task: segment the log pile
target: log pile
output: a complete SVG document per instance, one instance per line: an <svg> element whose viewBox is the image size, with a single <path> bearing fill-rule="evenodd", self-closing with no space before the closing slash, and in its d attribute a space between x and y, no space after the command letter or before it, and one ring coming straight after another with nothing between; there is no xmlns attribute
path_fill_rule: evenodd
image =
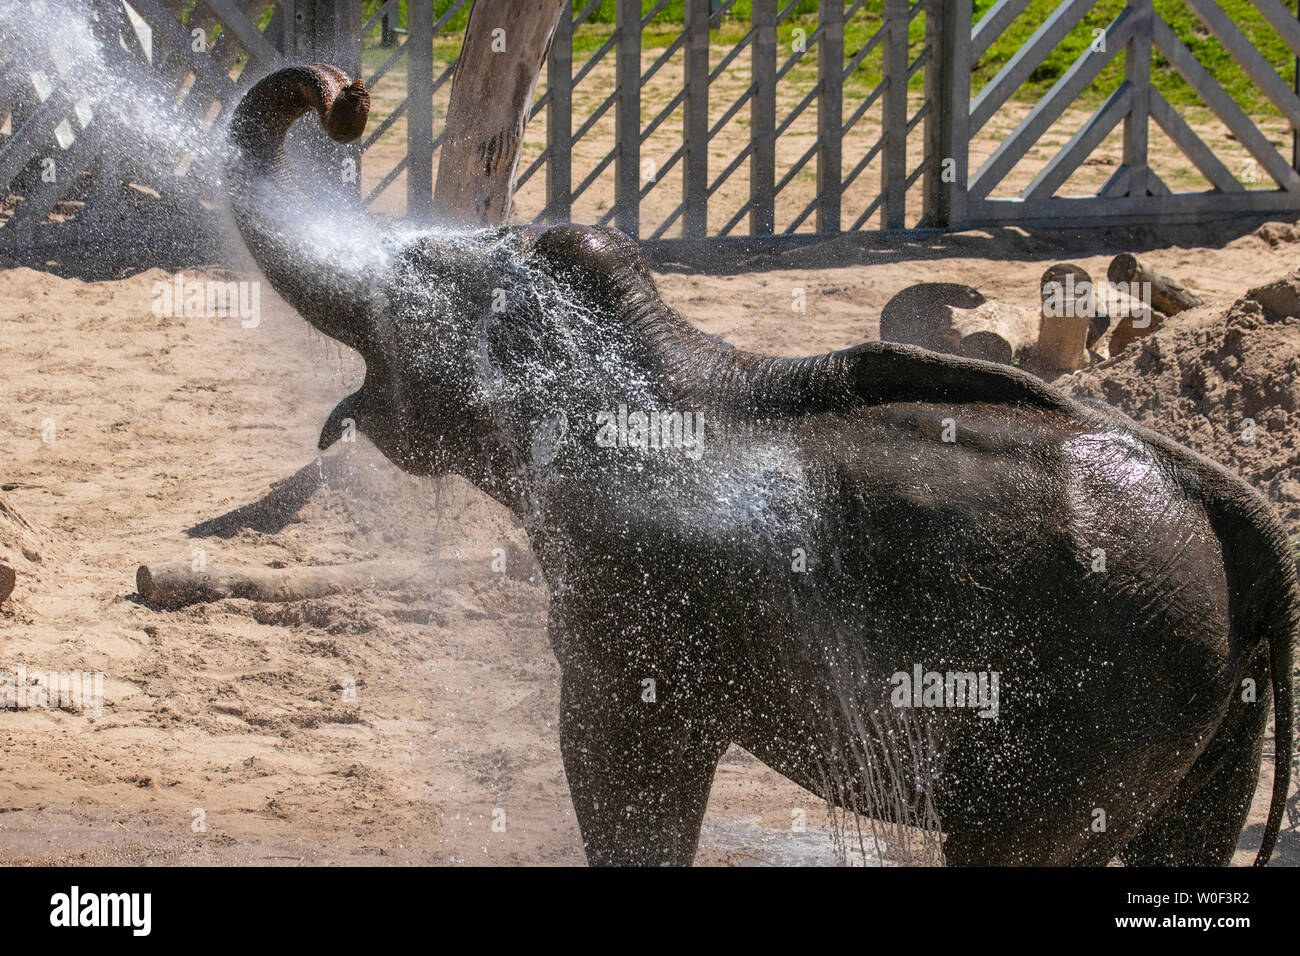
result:
<svg viewBox="0 0 1300 956"><path fill-rule="evenodd" d="M1157 331L1172 315L1204 304L1203 298L1136 256L1126 253L1116 256L1107 269L1107 282L1098 285L1084 268L1072 263L1055 263L1043 273L1039 291L1040 307L1033 311L1013 303L989 298L973 287L955 283L920 283L902 290L887 303L880 317L881 340L912 344L940 352L1028 367L1046 378L1081 369L1115 355L1140 338Z"/></svg>
<svg viewBox="0 0 1300 956"><path fill-rule="evenodd" d="M1156 270L1137 257L1130 254L1121 254L1113 260L1108 270L1108 278L1113 285L1130 290L1148 290L1149 294L1135 296L1129 291L1130 298L1141 298L1146 306L1146 310L1131 310L1119 324L1111 337L1110 353L1116 355L1137 339L1153 333L1163 326L1167 318L1180 312L1205 304L1205 300L1191 292L1174 279Z"/></svg>
<svg viewBox="0 0 1300 956"><path fill-rule="evenodd" d="M921 283L903 290L887 304L881 316L880 329L882 340L915 344L932 350L1010 364L1017 353L1033 344L1036 336L1036 318L1026 309L1012 304L986 298L972 287L954 283Z"/></svg>

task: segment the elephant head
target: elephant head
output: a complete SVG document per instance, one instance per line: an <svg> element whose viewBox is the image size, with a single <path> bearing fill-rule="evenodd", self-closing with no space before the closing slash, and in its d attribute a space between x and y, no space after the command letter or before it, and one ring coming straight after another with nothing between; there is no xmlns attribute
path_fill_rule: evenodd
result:
<svg viewBox="0 0 1300 956"><path fill-rule="evenodd" d="M363 388L344 399L326 420L318 443L323 450L339 438L349 420L401 468L416 474L463 473L512 505L514 496L501 459L503 450L482 438L492 431L475 384L473 347L496 291L510 284L512 267L529 236L523 232L498 230L472 235L428 233L417 238L381 233L363 215L327 208L300 185L285 151L285 136L296 119L314 110L330 138L342 143L356 139L365 127L370 99L363 85L334 67L319 64L281 69L258 82L237 106L229 129L232 149L226 172L234 220L254 260L277 292L317 330L359 352L367 364Z"/></svg>
<svg viewBox="0 0 1300 956"><path fill-rule="evenodd" d="M227 178L235 222L256 262L278 293L318 330L358 351L366 363L365 385L331 412L319 436L321 449L338 440L349 420L397 465L414 474L460 473L517 511L526 509L532 467L555 462L555 447L571 424L591 426L594 411L624 404L657 408L683 399L716 402L724 393L712 386L726 381L729 401L785 363L749 357L696 330L663 303L633 241L614 230L573 226L531 226L464 232L381 233L362 216L325 208L301 187L285 153L285 136L296 119L314 111L331 139L346 143L362 134L370 100L364 86L333 67L318 64L281 69L255 84L233 113Z"/></svg>
<svg viewBox="0 0 1300 956"><path fill-rule="evenodd" d="M359 351L367 365L366 385L336 408L321 433L322 448L337 440L348 418L400 467L418 474L460 472L492 494L517 506L519 489L510 487L528 451L559 417L589 425L593 408L684 406L714 409L721 420L781 419L853 403L865 393L888 399L901 385L958 400L965 394L1016 395L1053 405L1057 400L1026 377L1008 379L969 363L956 369L917 350L895 347L869 354L853 350L805 359L776 359L745 353L699 331L663 302L634 242L613 229L567 225L514 227L476 232L383 233L360 216L325 208L298 185L285 152L285 135L295 120L314 110L331 138L344 143L361 135L370 102L364 87L335 68L319 64L283 69L256 83L234 112L231 130L233 153L227 171L235 222L255 260L277 292L319 331ZM915 364L917 374L905 380L884 373L899 356Z"/></svg>

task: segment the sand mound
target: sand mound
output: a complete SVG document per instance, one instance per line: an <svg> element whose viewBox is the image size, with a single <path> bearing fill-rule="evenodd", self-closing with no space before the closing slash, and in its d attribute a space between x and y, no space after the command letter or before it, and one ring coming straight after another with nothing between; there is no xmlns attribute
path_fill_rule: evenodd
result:
<svg viewBox="0 0 1300 956"><path fill-rule="evenodd" d="M1055 383L1077 396L1101 399L1117 407L1136 420L1235 470L1266 495L1293 535L1300 532L1300 277L1299 273L1254 289L1227 309L1206 307L1179 314L1158 332L1135 344L1113 359L1059 380Z"/></svg>

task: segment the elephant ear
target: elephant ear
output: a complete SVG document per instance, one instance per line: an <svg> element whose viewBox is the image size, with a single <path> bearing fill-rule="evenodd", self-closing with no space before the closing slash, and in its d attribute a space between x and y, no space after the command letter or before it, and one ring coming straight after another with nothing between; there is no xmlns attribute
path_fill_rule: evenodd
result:
<svg viewBox="0 0 1300 956"><path fill-rule="evenodd" d="M842 352L850 370L853 391L858 400L871 404L914 402L933 403L981 403L1025 406L1072 414L1081 410L1078 404L1028 373L1010 366L934 352L914 346L888 342L872 342Z"/></svg>

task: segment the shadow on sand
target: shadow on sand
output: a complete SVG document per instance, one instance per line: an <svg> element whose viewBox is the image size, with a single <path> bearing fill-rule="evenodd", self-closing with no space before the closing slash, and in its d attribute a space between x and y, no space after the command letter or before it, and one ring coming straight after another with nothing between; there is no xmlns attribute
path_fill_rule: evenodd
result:
<svg viewBox="0 0 1300 956"><path fill-rule="evenodd" d="M1218 248L1252 232L1266 221L1292 221L1286 217L1258 216L1192 224L1151 227L1131 225L1069 229L991 227L959 232L921 229L901 232L866 230L831 236L809 234L775 237L717 237L690 243L682 240L643 240L640 247L654 271L722 275L779 270L812 270L874 264L976 257L995 261L1060 260L1081 256L1135 253L1173 246ZM241 245L227 241L211 227L179 232L173 225L169 230L103 230L84 244L0 256L0 268L24 266L65 277L91 281L121 279L153 266L173 271L214 266L248 272L256 268Z"/></svg>
<svg viewBox="0 0 1300 956"><path fill-rule="evenodd" d="M231 538L244 528L267 534L276 534L290 523L316 492L327 486L330 481L342 472L342 463L337 457L322 457L303 467L289 477L276 482L262 498L219 516L199 523L185 531L190 538L208 537Z"/></svg>
<svg viewBox="0 0 1300 956"><path fill-rule="evenodd" d="M1289 797L1281 828L1278 836L1272 865L1300 867L1300 792L1295 792ZM1241 833L1238 844L1238 849L1254 852L1258 850L1263 832L1263 824L1258 823L1247 826Z"/></svg>
<svg viewBox="0 0 1300 956"><path fill-rule="evenodd" d="M1216 222L1151 227L1131 225L1062 230L1012 227L988 227L963 232L923 231L898 232L864 231L831 236L802 235L774 239L718 238L689 243L678 241L643 241L640 246L653 271L725 275L776 270L806 270L904 262L967 258L1000 261L1065 260L1074 257L1135 253L1174 246L1218 248L1254 231L1267 221L1291 221L1285 217L1242 217Z"/></svg>

